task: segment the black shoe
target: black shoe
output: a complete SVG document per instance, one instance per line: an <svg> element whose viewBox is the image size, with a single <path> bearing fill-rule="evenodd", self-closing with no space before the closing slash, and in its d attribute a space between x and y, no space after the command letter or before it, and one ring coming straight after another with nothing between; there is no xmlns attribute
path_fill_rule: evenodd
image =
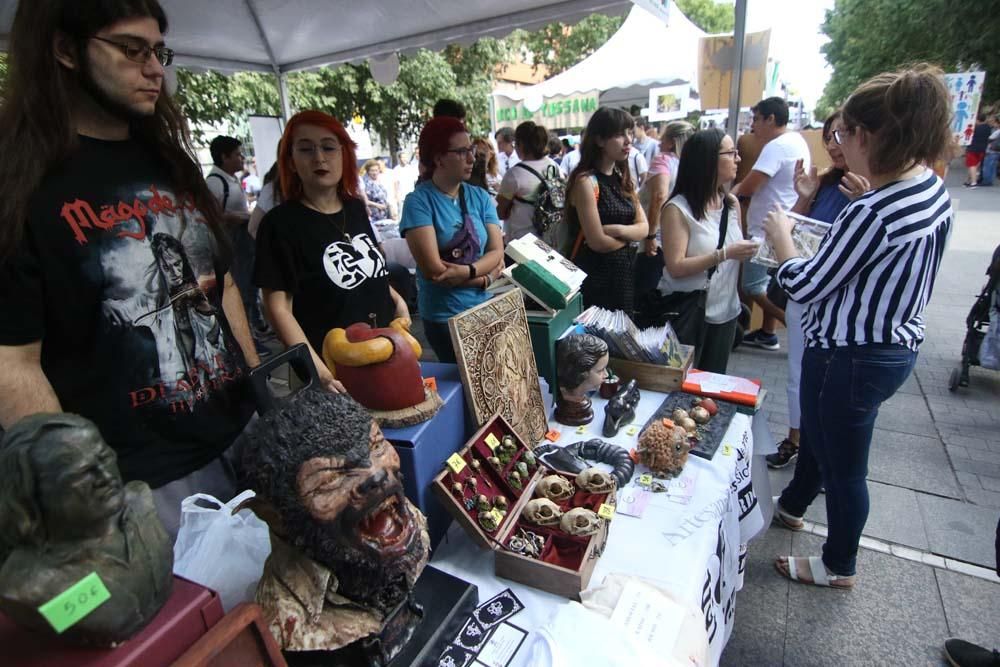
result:
<svg viewBox="0 0 1000 667"><path fill-rule="evenodd" d="M990 650L960 639L948 639L944 645L944 654L949 664L955 667L1000 667L1000 653L995 650Z"/></svg>
<svg viewBox="0 0 1000 667"><path fill-rule="evenodd" d="M759 329L757 329L745 335L742 342L745 345L756 347L767 350L775 351L781 349L776 334L768 334Z"/></svg>
<svg viewBox="0 0 1000 667"><path fill-rule="evenodd" d="M798 455L799 446L787 439L778 444L778 453L767 455L765 459L769 468L776 469L784 468L795 461Z"/></svg>

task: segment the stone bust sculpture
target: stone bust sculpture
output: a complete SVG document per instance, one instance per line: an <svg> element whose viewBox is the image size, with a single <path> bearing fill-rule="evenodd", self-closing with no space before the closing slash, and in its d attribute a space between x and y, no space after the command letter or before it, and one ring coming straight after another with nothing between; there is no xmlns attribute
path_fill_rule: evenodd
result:
<svg viewBox="0 0 1000 667"><path fill-rule="evenodd" d="M123 484L114 455L92 422L75 414L35 414L14 424L4 437L0 449L0 541L11 551L0 569L0 609L22 627L56 634L36 609L95 571L110 593L110 598L59 636L65 641L94 646L110 646L130 638L151 621L169 597L172 584L173 551L171 542L158 519L149 486L139 481Z"/></svg>
<svg viewBox="0 0 1000 667"><path fill-rule="evenodd" d="M424 516L404 497L397 454L367 411L347 395L306 388L262 415L248 439L243 462L248 485L258 493L253 506L272 530L272 549L256 594L266 620L281 648L292 651L334 650L379 636L393 611L408 605L409 593L428 559L429 540ZM396 649L401 648L409 634L405 632Z"/></svg>
<svg viewBox="0 0 1000 667"><path fill-rule="evenodd" d="M609 359L609 350L606 342L595 336L589 334L569 335L558 342L556 354L557 376L559 384L559 392L556 403L555 418L561 423L574 426L588 424L593 418L593 412L588 394L600 387L605 378Z"/></svg>

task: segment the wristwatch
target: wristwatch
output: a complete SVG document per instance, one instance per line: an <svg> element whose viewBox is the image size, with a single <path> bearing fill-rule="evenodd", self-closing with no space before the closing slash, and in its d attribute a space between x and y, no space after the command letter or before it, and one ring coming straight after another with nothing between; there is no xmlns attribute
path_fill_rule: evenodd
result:
<svg viewBox="0 0 1000 667"><path fill-rule="evenodd" d="M656 233L645 236L646 240L654 240L656 237Z"/></svg>
<svg viewBox="0 0 1000 667"><path fill-rule="evenodd" d="M471 263L467 266L469 266L469 278L471 279L476 277L477 273L477 272L476 268L474 264Z"/></svg>

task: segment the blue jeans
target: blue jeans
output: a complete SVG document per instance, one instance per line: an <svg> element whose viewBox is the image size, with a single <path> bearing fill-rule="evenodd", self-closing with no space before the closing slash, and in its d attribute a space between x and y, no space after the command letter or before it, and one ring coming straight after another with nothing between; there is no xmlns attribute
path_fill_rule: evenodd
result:
<svg viewBox="0 0 1000 667"><path fill-rule="evenodd" d="M870 345L829 349L808 347L803 354L800 394L801 418L801 441L793 479L782 493L779 502L785 511L801 517L824 485L826 490L828 536L823 548L823 561L829 571L838 575L849 576L855 574L857 549L870 507L866 478L868 457L875 423L880 405L894 394L911 373L917 354L900 345Z"/></svg>
<svg viewBox="0 0 1000 667"><path fill-rule="evenodd" d="M436 322L424 320L423 325L425 335L439 362L444 363L456 363L456 358L447 321L443 322Z"/></svg>
<svg viewBox="0 0 1000 667"><path fill-rule="evenodd" d="M987 151L981 169L981 174L980 179L983 185L992 185L994 179L996 175L997 171L998 160L1000 160L1000 153Z"/></svg>

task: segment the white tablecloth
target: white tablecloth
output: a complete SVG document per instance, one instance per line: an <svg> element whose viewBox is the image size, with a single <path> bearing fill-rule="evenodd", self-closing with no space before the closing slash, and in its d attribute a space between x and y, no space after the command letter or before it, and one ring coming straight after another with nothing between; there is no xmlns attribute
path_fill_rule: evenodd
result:
<svg viewBox="0 0 1000 667"><path fill-rule="evenodd" d="M611 523L607 546L595 569L590 585L597 587L609 573L619 572L652 579L671 592L678 601L701 609L706 618L710 663L717 663L732 630L736 593L741 587L746 543L766 525L751 482L752 437L750 416L736 414L723 438L723 443L711 462L691 455L682 473L692 492L687 504L680 504L663 493L653 494L641 519L618 513ZM454 521L431 561L434 566L479 586L480 600L486 600L509 586L526 607L509 621L530 632L544 625L567 599L494 576L494 553L477 548ZM595 418L584 434L577 434L577 429L552 422L550 427L563 433L557 443L562 446L601 436L604 401L596 397L594 404ZM633 424L639 429L662 403L666 394L644 391ZM631 449L637 444L637 434L629 435L626 427L614 438L604 440ZM511 665L528 665L530 635ZM649 471L638 465L631 484L619 491L619 499L636 487L640 474Z"/></svg>

